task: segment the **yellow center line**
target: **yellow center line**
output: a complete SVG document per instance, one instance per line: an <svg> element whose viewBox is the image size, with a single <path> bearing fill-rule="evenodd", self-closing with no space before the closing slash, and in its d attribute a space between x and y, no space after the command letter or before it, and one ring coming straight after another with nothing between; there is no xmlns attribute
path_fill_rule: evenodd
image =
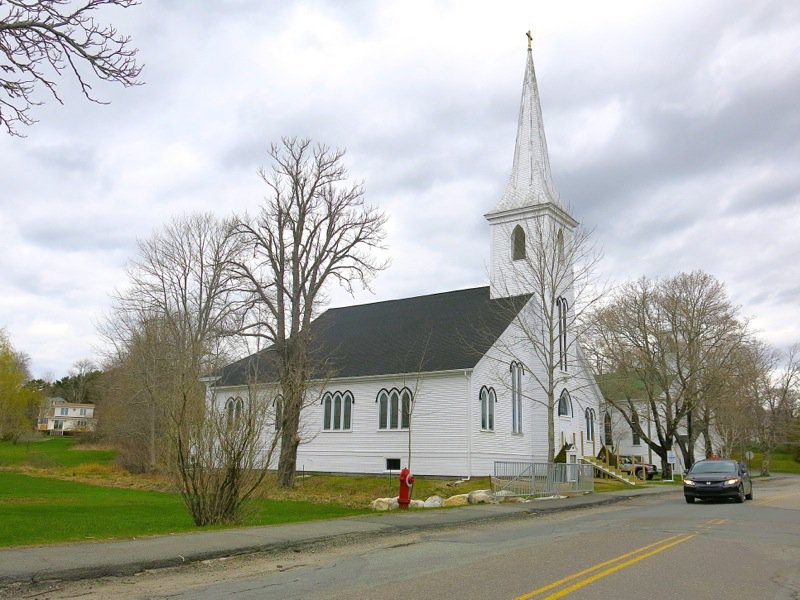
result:
<svg viewBox="0 0 800 600"><path fill-rule="evenodd" d="M554 589L566 583L592 573L610 565L614 566L581 580L566 588L549 596L544 600L553 600L564 596L593 582L617 571L691 539L700 533L704 529L714 525L721 525L727 523L729 519L711 519L696 527L692 533L674 535L625 553L563 578L515 598L515 600L528 600L543 593Z"/></svg>
<svg viewBox="0 0 800 600"><path fill-rule="evenodd" d="M539 588L521 596L516 597L515 600L528 600L544 592L555 588L567 582L583 576L609 565L615 563L652 548L672 541L684 534L677 534L644 546L605 561Z"/></svg>
<svg viewBox="0 0 800 600"><path fill-rule="evenodd" d="M555 600L573 592L591 583L609 575L621 569L631 565L691 539L697 535L697 533L689 534L684 537L663 545L651 551L616 565L606 570L591 576L545 598L544 600Z"/></svg>

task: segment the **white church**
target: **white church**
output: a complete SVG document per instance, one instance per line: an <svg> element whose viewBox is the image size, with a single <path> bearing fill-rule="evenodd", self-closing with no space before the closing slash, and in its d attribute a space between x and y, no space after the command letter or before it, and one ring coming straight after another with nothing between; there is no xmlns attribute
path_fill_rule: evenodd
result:
<svg viewBox="0 0 800 600"><path fill-rule="evenodd" d="M539 352L533 350L530 335L544 330L540 302L524 272L537 237L530 232L543 225L558 232L559 241L568 240L578 223L564 209L552 181L532 55L529 45L511 176L499 203L486 215L490 236L490 286L327 310L311 324L315 350L325 357L333 375L311 385L311 402L301 414L302 442L298 450L297 469L307 471L380 474L407 466L411 446L411 468L415 474L460 477L492 475L495 461L547 462L549 423L546 396L540 382L548 372ZM566 462L579 462L582 456L594 456L600 448L601 394L569 328L572 293L568 286L558 292L558 332L554 373L557 404L552 424L556 455ZM248 373L266 374L256 384L257 393L278 396L278 385L269 379L269 368L253 368L261 362L266 365L269 348L225 367L209 392L219 410L231 410L245 401L252 386ZM263 435L276 435L273 427Z"/></svg>

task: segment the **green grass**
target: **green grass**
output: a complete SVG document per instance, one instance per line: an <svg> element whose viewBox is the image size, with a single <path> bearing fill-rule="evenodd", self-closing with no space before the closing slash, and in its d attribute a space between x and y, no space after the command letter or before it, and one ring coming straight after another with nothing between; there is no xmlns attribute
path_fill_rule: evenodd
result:
<svg viewBox="0 0 800 600"><path fill-rule="evenodd" d="M179 495L172 493L104 487L44 477L35 477L8 471L0 472L0 547L101 539L126 538L200 530L193 523ZM342 517L362 513L367 511L333 504L317 504L300 501L254 500L248 508L245 519L236 526L265 525Z"/></svg>
<svg viewBox="0 0 800 600"><path fill-rule="evenodd" d="M117 452L113 450L83 449L78 445L76 438L60 437L48 437L15 444L7 442L0 442L0 468L27 466L43 469L73 467L91 463L109 467L113 462Z"/></svg>
<svg viewBox="0 0 800 600"><path fill-rule="evenodd" d="M781 473L800 474L800 462L796 461L790 454L777 452L773 452L770 456L770 473L773 474ZM760 474L761 469L762 453L754 451L754 457L749 461L743 459L739 453L734 453L731 457L749 463L749 467L752 474L756 476Z"/></svg>
<svg viewBox="0 0 800 600"><path fill-rule="evenodd" d="M113 466L116 451L106 449L82 448L74 438L44 438L16 444L0 442L0 547L106 539L118 539L194 531L198 530L178 494L153 490L160 485L153 479L121 472ZM265 485L261 497L249 503L240 523L212 528L265 525L334 518L368 512L367 505L376 497L398 495L398 477L343 476L314 474L304 478L299 472L296 487L290 490L277 488L271 476ZM445 497L478 489L490 489L489 477L483 477L457 483L439 479L417 478L413 493L414 498L422 499L435 494ZM800 473L800 464L784 453L772 455L771 472ZM628 488L625 484L611 480L596 480L595 493ZM753 473L758 474L761 457L757 455L750 462ZM103 486L81 480L101 481ZM37 474L33 477L18 471Z"/></svg>

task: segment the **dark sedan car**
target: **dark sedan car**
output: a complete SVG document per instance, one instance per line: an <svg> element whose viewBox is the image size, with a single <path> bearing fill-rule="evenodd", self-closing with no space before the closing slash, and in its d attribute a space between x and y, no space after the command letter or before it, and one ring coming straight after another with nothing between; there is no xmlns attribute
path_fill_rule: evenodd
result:
<svg viewBox="0 0 800 600"><path fill-rule="evenodd" d="M687 503L692 503L697 499L732 499L741 504L746 499L751 500L753 496L752 483L748 472L742 464L734 460L712 460L698 460L684 476L683 485L685 499Z"/></svg>

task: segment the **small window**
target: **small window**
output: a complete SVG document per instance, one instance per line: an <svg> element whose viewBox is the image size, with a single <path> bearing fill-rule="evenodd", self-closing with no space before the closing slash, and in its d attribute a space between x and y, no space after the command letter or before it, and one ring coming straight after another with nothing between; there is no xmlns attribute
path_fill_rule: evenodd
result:
<svg viewBox="0 0 800 600"><path fill-rule="evenodd" d="M512 234L513 256L513 260L521 260L526 258L526 244L525 233L521 226L518 225L514 227Z"/></svg>
<svg viewBox="0 0 800 600"><path fill-rule="evenodd" d="M393 388L389 390L384 389L379 392L376 401L378 403L379 429L408 429L410 425L410 420L413 407L413 395L407 387L400 390Z"/></svg>
<svg viewBox="0 0 800 600"><path fill-rule="evenodd" d="M240 419L243 411L243 401L241 397L232 398L232 397L227 400L225 408L226 418L226 424L229 429L233 428Z"/></svg>
<svg viewBox="0 0 800 600"><path fill-rule="evenodd" d="M389 425L391 429L397 429L399 425L399 393L395 390L390 393L390 411L389 415L390 419L390 425Z"/></svg>
<svg viewBox="0 0 800 600"><path fill-rule="evenodd" d="M481 411L481 429L487 431L494 431L494 426L496 395L494 389L483 386L480 391L479 396Z"/></svg>
<svg viewBox="0 0 800 600"><path fill-rule="evenodd" d="M399 471L401 467L401 458L386 458L386 470L393 471Z"/></svg>
<svg viewBox="0 0 800 600"><path fill-rule="evenodd" d="M68 414L68 408L61 408L60 411L60 415L63 416L67 416Z"/></svg>
<svg viewBox="0 0 800 600"><path fill-rule="evenodd" d="M401 394L401 428L408 429L410 424L411 408L411 397L410 390L404 389Z"/></svg>
<svg viewBox="0 0 800 600"><path fill-rule="evenodd" d="M328 431L336 431L351 430L352 405L354 402L352 393L348 391L342 393L338 391L334 393L326 392L322 399L323 409L323 430Z"/></svg>
<svg viewBox="0 0 800 600"><path fill-rule="evenodd" d="M511 397L512 419L512 433L522 433L522 380L523 368L521 364L515 361L511 363L510 367L511 385L512 399Z"/></svg>
<svg viewBox="0 0 800 600"><path fill-rule="evenodd" d="M585 410L586 426L586 439L589 441L594 441L594 429L595 413L593 409L589 408Z"/></svg>
<svg viewBox="0 0 800 600"><path fill-rule="evenodd" d="M388 393L384 390L379 393L378 399L379 407L379 429L387 429L388 425Z"/></svg>
<svg viewBox="0 0 800 600"><path fill-rule="evenodd" d="M331 413L332 409L331 402L331 397L330 393L326 393L323 399L324 414L323 423L323 430L331 430L331 422L332 418Z"/></svg>
<svg viewBox="0 0 800 600"><path fill-rule="evenodd" d="M565 298L559 297L556 302L558 317L559 360L559 368L563 371L567 371L568 364L567 357L568 344L567 331L568 302Z"/></svg>
<svg viewBox="0 0 800 600"><path fill-rule="evenodd" d="M558 404L558 416L572 416L572 405L570 396L568 391L565 388L561 393Z"/></svg>

